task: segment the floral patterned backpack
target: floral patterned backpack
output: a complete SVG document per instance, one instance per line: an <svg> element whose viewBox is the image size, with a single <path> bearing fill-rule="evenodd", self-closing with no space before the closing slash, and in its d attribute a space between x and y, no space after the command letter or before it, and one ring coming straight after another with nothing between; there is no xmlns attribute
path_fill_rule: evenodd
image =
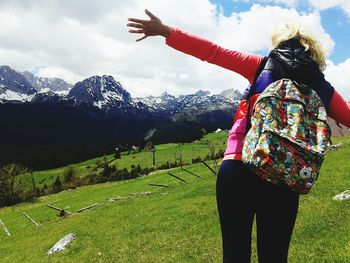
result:
<svg viewBox="0 0 350 263"><path fill-rule="evenodd" d="M326 110L322 101L315 91L308 87L288 79L281 79L269 85L259 97L254 106L253 115L251 118L251 127L245 138L242 154L242 161L260 177L274 184L283 186L300 193L304 194L308 193L318 177L320 168L324 159L326 149L330 144L331 130L327 123L327 117Z"/></svg>

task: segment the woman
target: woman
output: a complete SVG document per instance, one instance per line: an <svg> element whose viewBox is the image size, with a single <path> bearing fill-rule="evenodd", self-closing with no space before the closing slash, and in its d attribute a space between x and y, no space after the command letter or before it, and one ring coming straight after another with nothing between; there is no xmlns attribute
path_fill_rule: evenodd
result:
<svg viewBox="0 0 350 263"><path fill-rule="evenodd" d="M272 44L273 48L267 57L229 50L221 47L209 41L163 24L161 20L147 10L144 10L151 20L145 20L130 18L127 26L132 27L128 32L145 35L135 41L140 41L150 36L162 36L166 38L166 44L182 52L233 71L245 77L250 83L240 102L228 139L223 161L218 174L216 187L217 203L222 233L223 249L223 262L250 262L251 252L251 235L254 216L256 216L257 230L257 245L259 262L287 262L289 245L298 209L299 199L299 194L272 184L261 179L245 167L241 160L242 146L251 112L248 115L249 104L253 105L260 93L271 83L282 78L288 78L305 84L314 89L323 101L329 116L348 127L350 126L350 105L325 79L322 72L326 66L325 59L325 54L320 44L306 32L292 24L285 24L272 34Z"/></svg>

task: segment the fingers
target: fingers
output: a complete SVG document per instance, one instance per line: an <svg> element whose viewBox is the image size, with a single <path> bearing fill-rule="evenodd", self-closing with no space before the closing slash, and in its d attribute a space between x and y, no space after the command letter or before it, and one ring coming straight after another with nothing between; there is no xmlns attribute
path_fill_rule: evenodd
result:
<svg viewBox="0 0 350 263"><path fill-rule="evenodd" d="M145 33L145 31L143 30L129 30L129 33Z"/></svg>
<svg viewBox="0 0 350 263"><path fill-rule="evenodd" d="M145 27L141 24L133 23L128 23L127 26L130 27L139 28L143 28Z"/></svg>
<svg viewBox="0 0 350 263"><path fill-rule="evenodd" d="M153 14L147 9L145 9L145 13L152 19L158 19L158 17L157 17Z"/></svg>
<svg viewBox="0 0 350 263"><path fill-rule="evenodd" d="M148 37L147 35L144 36L136 40L136 42L138 42Z"/></svg>
<svg viewBox="0 0 350 263"><path fill-rule="evenodd" d="M136 22L137 23L144 24L150 21L146 20L132 18L128 18L128 21Z"/></svg>
<svg viewBox="0 0 350 263"><path fill-rule="evenodd" d="M158 23L160 20L156 16L149 11L150 10L145 9L145 13L151 18L151 20L147 20L132 18L128 18L128 21L135 22L133 23L128 23L126 26L136 28L134 29L130 29L129 32L132 33L140 34L144 34L144 36L136 40L138 42L146 38L150 35L152 35L147 29L150 25L155 19Z"/></svg>

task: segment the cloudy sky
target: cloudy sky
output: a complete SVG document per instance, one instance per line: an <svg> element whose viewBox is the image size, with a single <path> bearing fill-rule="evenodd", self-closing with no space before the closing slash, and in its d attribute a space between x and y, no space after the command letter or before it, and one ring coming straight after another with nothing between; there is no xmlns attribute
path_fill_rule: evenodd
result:
<svg viewBox="0 0 350 263"><path fill-rule="evenodd" d="M350 0L344 0L202 0L69 0L0 0L0 64L9 66L19 71L28 70L40 76L59 77L73 84L89 76L106 74L113 75L134 97L160 94L166 92L176 95L193 93L200 89L208 90L215 94L230 88L235 88L241 91L247 86L246 80L234 73L183 54L167 46L163 37L148 38L140 42L135 42L137 36L128 33L126 25L128 17L147 18L143 11L146 7L159 17L165 24L176 27L211 40L227 48L266 55L269 51L270 43L270 35L274 27L284 20L297 19L319 38L329 53L328 67L325 73L328 80L346 97L350 99Z"/></svg>

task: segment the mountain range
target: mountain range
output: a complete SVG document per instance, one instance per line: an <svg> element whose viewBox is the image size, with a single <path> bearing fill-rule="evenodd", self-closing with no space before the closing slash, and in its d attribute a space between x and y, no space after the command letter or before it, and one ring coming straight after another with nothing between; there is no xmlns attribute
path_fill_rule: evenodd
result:
<svg viewBox="0 0 350 263"><path fill-rule="evenodd" d="M241 95L239 91L234 89L229 89L217 94L211 95L210 91L199 90L195 94L183 95L176 97L165 92L158 96L152 96L132 98L129 92L117 81L111 76L106 75L100 76L93 76L86 79L73 85L68 83L61 79L57 78L38 77L28 71L20 72L12 69L8 66L0 66L0 102L5 103L13 102L32 103L46 102L47 103L68 103L75 106L84 105L94 106L102 110L107 113L111 111L120 111L145 110L155 114L162 114L165 116L170 117L180 112L188 110L204 110L208 111L217 109L230 108L240 99Z"/></svg>
<svg viewBox="0 0 350 263"><path fill-rule="evenodd" d="M236 89L228 89L219 94L212 94L208 91L200 90L193 94L174 96L165 92L158 96L137 97L133 98L123 86L111 76L107 75L89 77L73 85L57 78L45 78L36 76L29 72L19 72L7 66L0 66L0 117L5 125L0 131L0 163L13 161L20 162L35 169L44 169L77 161L103 154L112 153L117 145L142 145L149 141L155 143L191 141L200 138L204 130L229 129L232 125L233 117L241 94Z"/></svg>

